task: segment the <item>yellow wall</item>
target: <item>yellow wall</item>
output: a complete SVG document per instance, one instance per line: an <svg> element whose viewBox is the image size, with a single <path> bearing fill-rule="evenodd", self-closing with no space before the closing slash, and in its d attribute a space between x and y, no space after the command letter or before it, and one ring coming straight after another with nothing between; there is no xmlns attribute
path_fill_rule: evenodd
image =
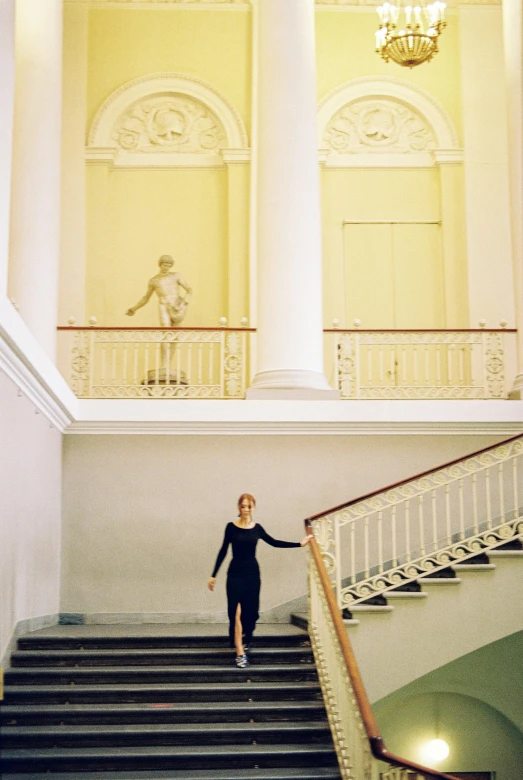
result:
<svg viewBox="0 0 523 780"><path fill-rule="evenodd" d="M317 71L317 92L319 100L340 84L353 79L368 76L388 76L404 80L423 88L439 101L449 114L460 135L462 122L459 59L458 19L455 14L448 14L447 26L440 39L440 51L431 62L410 70L397 65L393 62L385 63L375 51L375 32L378 21L377 9L373 8L361 12L320 9L316 12Z"/></svg>
<svg viewBox="0 0 523 780"><path fill-rule="evenodd" d="M323 169L322 176L324 300L324 325L329 328L333 319L339 319L342 327L351 327L355 318L360 319L363 328L422 328L467 327L468 321L465 242L455 229L449 242L449 226L419 224L420 221L439 221L450 213L457 224L464 225L464 207L460 184L462 176L458 169L454 188L442 187L440 170L435 167L430 169ZM432 62L411 70L383 61L374 51L374 36L378 13L320 9L316 14L318 100L346 81L367 76L388 76L412 83L430 93L449 114L459 133L461 126L461 106L457 16L452 16L442 37L441 52ZM383 225L348 225L343 222L403 220L412 224L399 226Z"/></svg>
<svg viewBox="0 0 523 780"><path fill-rule="evenodd" d="M229 315L231 297L235 319L247 315L248 280L247 273L248 176L234 176L235 192L231 193L231 178L226 168L117 169L99 163L87 166L87 266L86 317L96 316L100 325L158 325L156 301L152 301L130 320L124 312L144 294L148 279L156 273L158 256L170 253L176 260L176 269L193 289L193 297L183 324L187 326L216 326L220 317ZM244 10L239 12L170 10L91 9L89 15L89 44L87 114L89 123L112 92L134 78L161 72L174 72L202 79L223 94L241 114L248 130L250 121L250 14ZM244 257L244 269L238 269L238 254ZM229 198L234 196L234 207L229 215Z"/></svg>
<svg viewBox="0 0 523 780"><path fill-rule="evenodd" d="M195 290L184 325L213 325L224 315L233 326L249 314L248 245L249 183L248 166L241 171L184 169L156 170L113 169L100 163L87 168L87 207L86 318L94 314L104 325L156 325L156 307L152 302L130 321L123 312L141 296L161 254L170 253L177 259L177 269ZM468 315L465 239L459 228L465 224L461 168L452 173L455 186L443 186L439 169L324 170L322 174L324 270L324 323L327 328L335 317L348 327L357 316L365 327L467 327ZM224 94L240 113L250 135L251 71L251 14L247 11L172 9L103 8L89 10L87 110L88 124L112 92L134 78L160 72L177 72L202 79ZM389 75L422 87L443 105L460 134L462 123L457 16L452 14L441 40L441 52L432 62L411 71L381 60L374 51L375 12L320 9L316 13L318 99L347 80L370 75ZM439 220L451 214L454 230L426 226L368 229L343 226L344 220ZM388 275L379 299L372 279ZM391 255L390 238L396 247Z"/></svg>

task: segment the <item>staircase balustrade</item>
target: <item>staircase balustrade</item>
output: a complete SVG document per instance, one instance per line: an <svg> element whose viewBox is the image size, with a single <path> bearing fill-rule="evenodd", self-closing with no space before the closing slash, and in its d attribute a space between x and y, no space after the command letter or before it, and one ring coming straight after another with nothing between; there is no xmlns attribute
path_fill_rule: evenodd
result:
<svg viewBox="0 0 523 780"><path fill-rule="evenodd" d="M457 780L451 776L401 758L389 752L385 747L363 685L358 667L335 597L324 562L324 557L311 523L306 520L307 533L313 533L308 563L309 621L309 633L337 756L342 780Z"/></svg>
<svg viewBox="0 0 523 780"><path fill-rule="evenodd" d="M357 499L310 518L330 580L335 589L339 609L343 609L402 588L407 590L411 583L428 576L442 575L455 563L473 562L474 557L523 537L523 509L520 503L523 492L523 436L519 435L499 444Z"/></svg>

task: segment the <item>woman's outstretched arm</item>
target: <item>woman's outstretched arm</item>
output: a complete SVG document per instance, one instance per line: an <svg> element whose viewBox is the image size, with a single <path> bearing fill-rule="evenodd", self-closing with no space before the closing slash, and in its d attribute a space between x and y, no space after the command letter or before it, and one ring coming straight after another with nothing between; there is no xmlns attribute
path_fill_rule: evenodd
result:
<svg viewBox="0 0 523 780"><path fill-rule="evenodd" d="M307 536L299 542L291 542L280 540L275 539L267 533L263 527L259 523L258 525L260 532L260 538L271 546L281 548L294 548L303 546L309 543L311 537Z"/></svg>

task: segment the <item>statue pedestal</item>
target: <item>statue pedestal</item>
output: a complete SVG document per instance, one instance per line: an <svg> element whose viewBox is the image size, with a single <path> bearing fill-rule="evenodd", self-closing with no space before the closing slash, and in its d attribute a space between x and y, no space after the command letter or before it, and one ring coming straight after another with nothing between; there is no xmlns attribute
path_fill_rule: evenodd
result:
<svg viewBox="0 0 523 780"><path fill-rule="evenodd" d="M142 380L142 385L188 385L187 377L183 371L169 370L168 372L166 368L148 370L146 379Z"/></svg>

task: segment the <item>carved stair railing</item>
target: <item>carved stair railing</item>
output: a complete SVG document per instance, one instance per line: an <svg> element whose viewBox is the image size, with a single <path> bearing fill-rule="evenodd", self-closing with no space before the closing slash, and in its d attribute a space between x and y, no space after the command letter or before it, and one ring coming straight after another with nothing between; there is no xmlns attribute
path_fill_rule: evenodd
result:
<svg viewBox="0 0 523 780"><path fill-rule="evenodd" d="M338 608L350 610L351 606L378 597L386 597L388 591L406 587L420 578L443 572L456 563L473 562L474 557L523 538L523 435L518 435L501 443L359 498L309 518L308 522L312 524L330 580L335 590Z"/></svg>
<svg viewBox="0 0 523 780"><path fill-rule="evenodd" d="M307 532L313 534L310 547L308 574L309 606L309 633L334 743L343 780L419 780L456 780L453 776L430 769L396 756L388 751L379 732L375 718L364 688L358 667L328 576L320 547L315 537L311 522L306 520Z"/></svg>

